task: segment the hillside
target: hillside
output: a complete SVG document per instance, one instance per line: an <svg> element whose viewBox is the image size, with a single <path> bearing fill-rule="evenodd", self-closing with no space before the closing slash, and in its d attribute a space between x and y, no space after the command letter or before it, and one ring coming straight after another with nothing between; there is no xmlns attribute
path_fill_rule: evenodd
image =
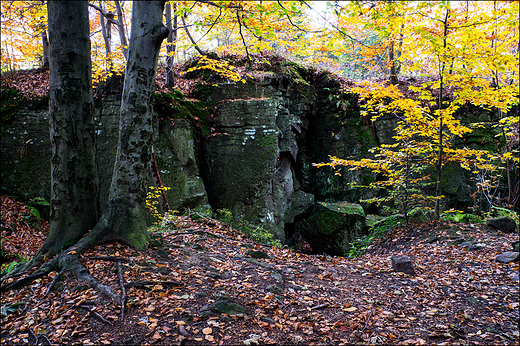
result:
<svg viewBox="0 0 520 346"><path fill-rule="evenodd" d="M510 249L512 242L518 240L518 234L504 234L479 224L442 222L410 225L387 235L369 249L368 253L354 259L301 253L285 248L271 248L254 243L226 224L194 213L190 216L179 216L154 235L153 247L142 254L120 244L98 246L81 257L83 263L95 277L126 297L124 314L119 305L67 274L61 278L54 273L25 288L2 293L1 343L14 345L59 343L92 345L97 344L175 344L190 345L213 344L221 345L358 343L407 344L516 344L519 337L518 262L504 264L495 261L496 255ZM19 253L25 258L33 253L45 237L46 223L37 223L25 206L2 194L2 251L7 254ZM391 255L409 255L415 267L416 276L395 272L391 267ZM486 245L470 251L463 242L469 240ZM120 279L126 289L121 291Z"/></svg>

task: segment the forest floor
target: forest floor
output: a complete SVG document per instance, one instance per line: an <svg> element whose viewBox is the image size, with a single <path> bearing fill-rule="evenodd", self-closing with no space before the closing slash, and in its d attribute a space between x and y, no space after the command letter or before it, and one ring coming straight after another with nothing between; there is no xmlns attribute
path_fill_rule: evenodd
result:
<svg viewBox="0 0 520 346"><path fill-rule="evenodd" d="M247 239L227 225L211 219L180 217L164 233L154 234L154 246L142 253L119 244L100 245L80 257L93 276L122 295L117 266L123 267L126 304L123 317L120 306L78 281L70 274L64 274L46 295L57 273L53 273L22 289L2 293L0 343L4 345L33 344L80 344L84 345L113 344L251 345L264 344L429 344L482 344L519 345L519 311L518 262L503 264L495 261L496 255L510 250L512 242L518 240L518 234L504 234L478 224L441 222L414 225L398 229L371 247L368 253L354 259L300 253L290 250L262 246ZM21 257L28 258L42 245L48 223L36 221L27 207L5 195L1 195L1 247L11 260ZM408 255L414 263L416 275L412 276L394 271L391 267L391 255ZM473 240L486 246L470 252L459 244L464 240Z"/></svg>

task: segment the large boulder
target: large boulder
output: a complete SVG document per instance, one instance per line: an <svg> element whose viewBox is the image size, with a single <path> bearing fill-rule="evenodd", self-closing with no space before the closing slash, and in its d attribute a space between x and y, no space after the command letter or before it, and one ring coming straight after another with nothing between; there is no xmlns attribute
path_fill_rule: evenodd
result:
<svg viewBox="0 0 520 346"><path fill-rule="evenodd" d="M348 253L353 242L359 237L367 234L367 229L365 226L365 214L362 207L357 204L343 202L335 203L318 202L314 207L308 218L299 225L301 235L310 245L315 252L323 252L333 255L344 255Z"/></svg>
<svg viewBox="0 0 520 346"><path fill-rule="evenodd" d="M493 218L486 221L486 225L489 227L500 230L501 231L507 233L514 233L517 227L516 222L512 219L506 216L502 216L504 217Z"/></svg>

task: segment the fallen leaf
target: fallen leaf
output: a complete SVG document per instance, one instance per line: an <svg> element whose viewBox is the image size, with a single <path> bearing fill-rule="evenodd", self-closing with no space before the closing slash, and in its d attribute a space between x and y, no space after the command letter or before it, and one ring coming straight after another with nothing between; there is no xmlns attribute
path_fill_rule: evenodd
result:
<svg viewBox="0 0 520 346"><path fill-rule="evenodd" d="M155 310L155 306L153 305L149 305L148 307L144 308L145 311L150 312L154 311Z"/></svg>

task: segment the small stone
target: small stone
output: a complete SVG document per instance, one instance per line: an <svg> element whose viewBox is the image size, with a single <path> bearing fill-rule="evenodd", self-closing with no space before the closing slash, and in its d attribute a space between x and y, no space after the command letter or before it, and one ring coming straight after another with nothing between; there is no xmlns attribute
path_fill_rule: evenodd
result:
<svg viewBox="0 0 520 346"><path fill-rule="evenodd" d="M169 256L169 252L166 250L161 248L157 250L157 254L160 256L164 258L168 258Z"/></svg>
<svg viewBox="0 0 520 346"><path fill-rule="evenodd" d="M248 255L253 258L260 259L260 258L269 259L270 257L268 254L262 251L251 250L247 250L246 253Z"/></svg>
<svg viewBox="0 0 520 346"><path fill-rule="evenodd" d="M248 312L246 308L238 304L222 300L216 302L211 306L211 310L216 311L221 313L225 313L228 315L235 315Z"/></svg>
<svg viewBox="0 0 520 346"><path fill-rule="evenodd" d="M160 267L156 270L161 274L166 275L170 273L170 269L167 267Z"/></svg>
<svg viewBox="0 0 520 346"><path fill-rule="evenodd" d="M234 319L228 316L222 315L221 314L220 319L221 321L229 323L233 323L234 321Z"/></svg>
<svg viewBox="0 0 520 346"><path fill-rule="evenodd" d="M482 243L475 243L477 244L472 244L467 247L467 250L472 251L482 249L486 247L486 244Z"/></svg>
<svg viewBox="0 0 520 346"><path fill-rule="evenodd" d="M272 324L276 324L276 321L275 321L271 318L265 316L261 316L263 317L260 317L260 320L266 323Z"/></svg>
<svg viewBox="0 0 520 346"><path fill-rule="evenodd" d="M519 252L514 252L510 251L512 252L506 252L496 256L496 262L507 263L519 261Z"/></svg>
<svg viewBox="0 0 520 346"><path fill-rule="evenodd" d="M282 275L277 271L272 271L270 274L271 277L279 282L283 282L284 280Z"/></svg>
<svg viewBox="0 0 520 346"><path fill-rule="evenodd" d="M502 217L494 218L486 220L486 225L489 227L500 230L501 231L507 233L512 233L516 231L517 226L515 221L509 217L505 216Z"/></svg>
<svg viewBox="0 0 520 346"><path fill-rule="evenodd" d="M408 256L404 255L400 255L402 256L392 256L392 268L397 272L402 272L406 274L413 275L415 275L415 273L413 265L411 261Z"/></svg>
<svg viewBox="0 0 520 346"><path fill-rule="evenodd" d="M200 315L201 319L205 320L206 319L210 317L211 313L209 310L204 310L206 311L202 311Z"/></svg>
<svg viewBox="0 0 520 346"><path fill-rule="evenodd" d="M466 241L460 244L460 245L466 249L464 250L472 251L481 249L486 247L486 244L482 243L476 243L472 241Z"/></svg>

